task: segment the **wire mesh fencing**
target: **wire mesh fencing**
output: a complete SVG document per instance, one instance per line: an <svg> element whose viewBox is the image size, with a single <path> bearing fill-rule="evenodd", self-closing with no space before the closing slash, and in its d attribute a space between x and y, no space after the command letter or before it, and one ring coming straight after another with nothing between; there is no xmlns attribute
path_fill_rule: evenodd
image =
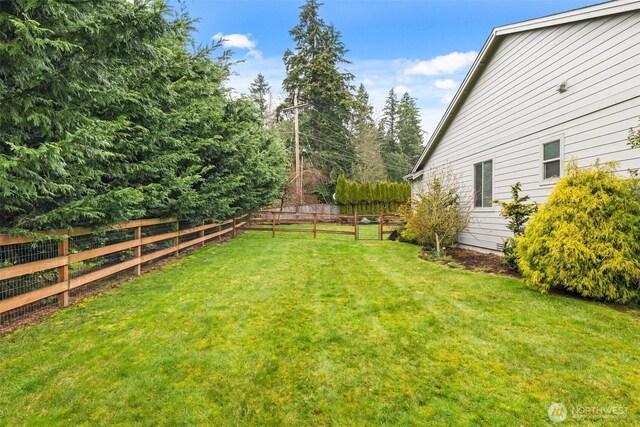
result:
<svg viewBox="0 0 640 427"><path fill-rule="evenodd" d="M237 230L246 224L239 217L218 223L206 223L202 221L178 221L174 219L153 219L133 221L116 225L108 229L56 231L43 235L35 239L0 235L0 331L2 326L41 311L51 311L60 306L65 306L105 283L109 283L115 275L128 276L141 273L141 268L185 251L192 250L217 241L225 236L235 236Z"/></svg>

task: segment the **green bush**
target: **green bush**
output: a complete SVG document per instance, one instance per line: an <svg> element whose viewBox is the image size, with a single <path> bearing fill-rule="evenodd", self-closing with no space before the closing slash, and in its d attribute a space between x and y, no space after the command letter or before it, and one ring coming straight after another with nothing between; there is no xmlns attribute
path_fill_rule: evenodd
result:
<svg viewBox="0 0 640 427"><path fill-rule="evenodd" d="M525 203L531 198L528 196L520 196L521 185L518 181L511 189L512 193L512 200L508 202L497 200L494 202L502 206L501 215L509 220L507 228L513 232L514 236L503 240L503 244L504 264L512 268L517 269L517 262L518 258L516 248L516 238L524 236L525 226L531 217L538 209L537 203Z"/></svg>
<svg viewBox="0 0 640 427"><path fill-rule="evenodd" d="M634 180L615 176L616 164L598 165L582 171L574 165L569 166L567 176L560 180L550 197L527 227L525 236L517 239L518 264L528 285L543 292L553 288L562 288L588 297L621 303L638 302L640 293L640 200L634 190Z"/></svg>
<svg viewBox="0 0 640 427"><path fill-rule="evenodd" d="M418 244L428 249L433 249L435 256L443 256L446 248L456 243L459 232L466 228L470 221L469 203L462 199L459 180L449 168L438 168L428 171L424 178L425 190L413 203L413 209L403 212L403 218L406 223L401 236L409 241Z"/></svg>

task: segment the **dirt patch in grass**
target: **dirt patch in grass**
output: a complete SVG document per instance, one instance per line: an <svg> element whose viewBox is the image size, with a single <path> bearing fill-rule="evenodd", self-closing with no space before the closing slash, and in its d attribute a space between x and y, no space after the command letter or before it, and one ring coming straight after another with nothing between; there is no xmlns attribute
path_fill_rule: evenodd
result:
<svg viewBox="0 0 640 427"><path fill-rule="evenodd" d="M458 264L469 270L477 271L514 277L521 278L521 274L517 271L503 264L503 257L493 254L483 253L476 251L460 248L448 248L446 254Z"/></svg>

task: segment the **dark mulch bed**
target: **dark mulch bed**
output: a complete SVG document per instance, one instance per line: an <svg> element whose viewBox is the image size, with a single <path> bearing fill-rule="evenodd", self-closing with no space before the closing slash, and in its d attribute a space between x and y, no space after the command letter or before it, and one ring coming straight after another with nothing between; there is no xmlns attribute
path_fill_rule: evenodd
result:
<svg viewBox="0 0 640 427"><path fill-rule="evenodd" d="M470 270L509 276L519 278L521 278L521 274L517 271L503 264L503 258L499 255L477 252L477 251L460 248L449 248L447 251L447 255L451 257L454 261Z"/></svg>

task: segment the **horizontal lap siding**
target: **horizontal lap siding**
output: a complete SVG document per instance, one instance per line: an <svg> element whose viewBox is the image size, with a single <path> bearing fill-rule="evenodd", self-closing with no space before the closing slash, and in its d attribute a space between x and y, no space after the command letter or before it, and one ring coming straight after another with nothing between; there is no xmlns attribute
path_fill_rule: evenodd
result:
<svg viewBox="0 0 640 427"><path fill-rule="evenodd" d="M637 126L640 113L640 12L629 13L511 35L501 41L489 63L429 158L426 168L448 164L460 175L467 190L471 191L473 183L473 164L492 158L494 162L494 199L510 199L510 185L522 182L523 192L538 202L544 202L554 187L540 180L540 144L557 136L564 137L564 160L585 168L598 160L619 162L618 172L624 175L629 168L640 168L640 149L631 150L627 144L628 128ZM494 250L510 233L506 228L506 221L499 216L499 207L473 211L471 225L459 237L462 244ZM563 80L568 82L568 91L560 95L555 89Z"/></svg>

